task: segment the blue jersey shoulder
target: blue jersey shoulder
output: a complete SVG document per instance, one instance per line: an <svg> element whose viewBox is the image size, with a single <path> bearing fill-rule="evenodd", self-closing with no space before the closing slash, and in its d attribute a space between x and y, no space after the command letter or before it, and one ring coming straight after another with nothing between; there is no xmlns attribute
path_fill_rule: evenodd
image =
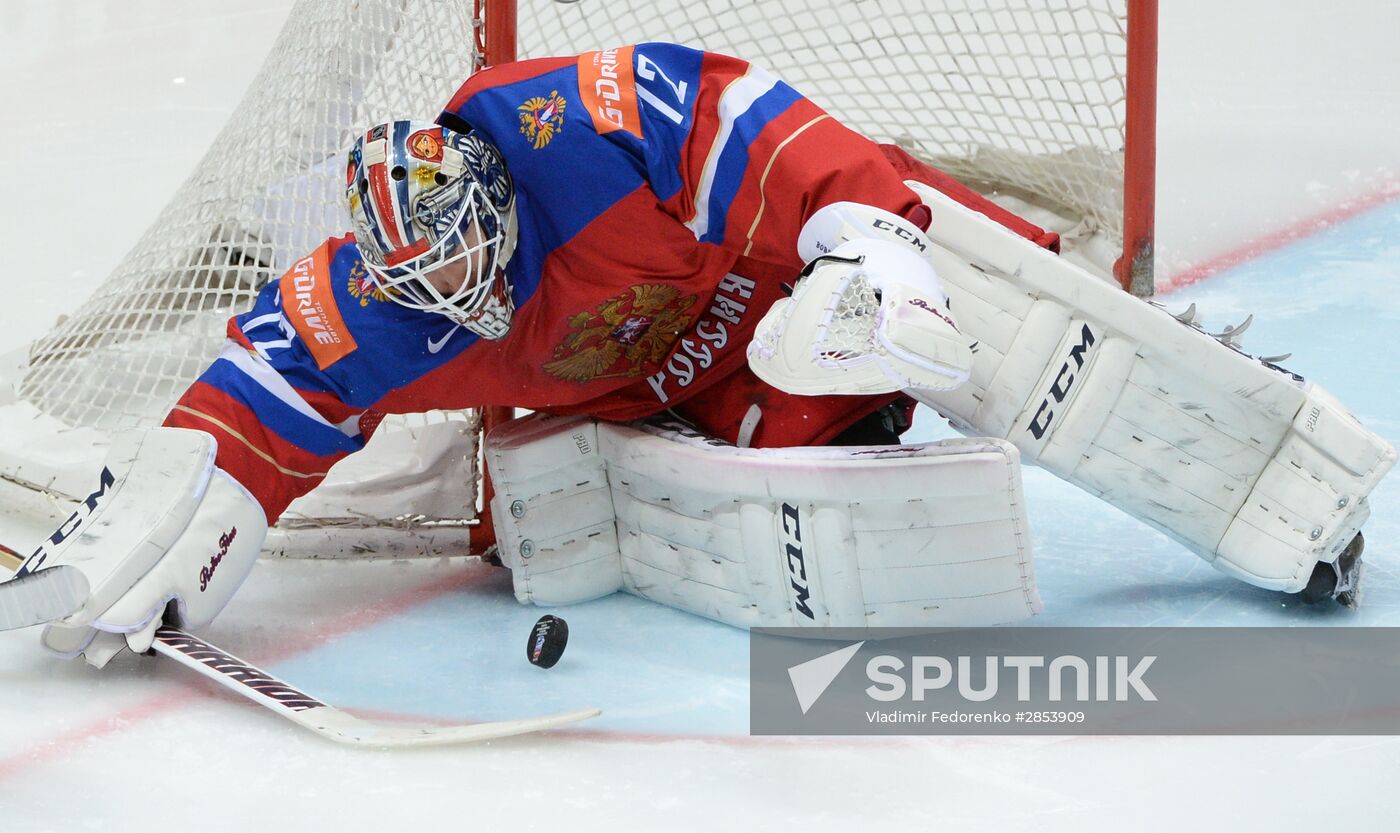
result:
<svg viewBox="0 0 1400 833"><path fill-rule="evenodd" d="M477 337L439 314L410 309L392 301L371 279L352 237L331 239L316 252L293 265L283 277L263 288L252 311L236 317L235 323L254 350L296 388L330 393L352 406L369 407L391 391L405 385L444 364L472 344Z"/></svg>
<svg viewBox="0 0 1400 833"><path fill-rule="evenodd" d="M578 60L545 59L509 66L510 72L488 71L479 83L467 85L438 119L446 126L479 130L499 148L515 185L518 240L510 268L518 307L528 300L540 284L546 259L602 215L647 182L648 167L641 146L598 133L580 96Z"/></svg>

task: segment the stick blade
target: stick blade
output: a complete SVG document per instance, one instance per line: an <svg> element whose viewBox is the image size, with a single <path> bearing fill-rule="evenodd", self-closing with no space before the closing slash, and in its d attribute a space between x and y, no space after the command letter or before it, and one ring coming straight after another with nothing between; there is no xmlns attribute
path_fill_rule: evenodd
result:
<svg viewBox="0 0 1400 833"><path fill-rule="evenodd" d="M602 714L599 708L587 708L543 716L472 724L447 726L397 725L365 721L338 710L327 710L319 714L305 716L319 725L317 731L324 736L343 744L370 747L438 746L478 742L544 731L569 725Z"/></svg>
<svg viewBox="0 0 1400 833"><path fill-rule="evenodd" d="M266 707L292 722L335 742L367 748L388 748L458 744L490 740L552 729L596 716L602 712L597 708L588 708L537 717L462 725L403 725L362 719L320 701L213 645L174 627L164 626L157 630L153 649L229 689Z"/></svg>
<svg viewBox="0 0 1400 833"><path fill-rule="evenodd" d="M90 590L86 577L79 569L70 565L58 565L0 583L0 631L26 627L62 619L79 611L88 599Z"/></svg>

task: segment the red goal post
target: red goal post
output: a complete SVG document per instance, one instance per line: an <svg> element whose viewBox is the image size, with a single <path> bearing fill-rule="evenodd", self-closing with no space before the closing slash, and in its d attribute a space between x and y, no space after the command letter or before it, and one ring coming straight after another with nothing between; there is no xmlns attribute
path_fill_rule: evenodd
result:
<svg viewBox="0 0 1400 833"><path fill-rule="evenodd" d="M1126 92L1125 115L1123 247L1121 256L1114 263L1114 276L1124 289L1142 297L1154 295L1157 103L1158 31L1158 0L1129 0L1126 63Z"/></svg>

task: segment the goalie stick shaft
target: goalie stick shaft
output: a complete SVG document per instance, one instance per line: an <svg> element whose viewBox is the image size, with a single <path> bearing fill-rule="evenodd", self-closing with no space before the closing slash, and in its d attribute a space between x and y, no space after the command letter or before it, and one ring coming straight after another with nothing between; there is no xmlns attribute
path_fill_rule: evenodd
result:
<svg viewBox="0 0 1400 833"><path fill-rule="evenodd" d="M602 710L591 708L520 719L456 725L386 723L358 718L304 693L289 684L219 648L176 627L162 625L155 634L153 650L305 728L331 740L345 744L385 748L457 744L495 739L552 729L597 716ZM77 597L77 608L87 596L86 582L78 569L63 564L18 579L0 583L0 587L12 585L0 594L0 630L6 629L11 610L20 618L12 628L38 624L72 614L65 596L50 604L28 591L35 585L43 586L45 595L53 594L57 576L77 575L83 590ZM13 573L23 561L14 550L0 544L0 568ZM45 618L45 611L61 609L65 612Z"/></svg>

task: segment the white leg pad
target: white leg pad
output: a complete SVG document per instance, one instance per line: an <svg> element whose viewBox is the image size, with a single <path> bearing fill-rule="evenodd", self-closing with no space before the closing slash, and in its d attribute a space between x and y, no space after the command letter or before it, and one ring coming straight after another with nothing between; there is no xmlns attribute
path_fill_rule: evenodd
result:
<svg viewBox="0 0 1400 833"><path fill-rule="evenodd" d="M514 570L517 599L539 603L579 601L621 588L667 605L738 626L972 626L1019 620L1039 611L1016 449L1003 441L966 440L890 448L738 449L675 426L636 428L534 416L501 427L487 440L497 498L492 505L503 559ZM530 443L539 445L524 456L524 466L511 458ZM612 509L605 509L600 474L604 473ZM556 478L543 470L558 465L564 476Z"/></svg>
<svg viewBox="0 0 1400 833"><path fill-rule="evenodd" d="M927 187L912 183L933 211L934 261L962 331L979 341L969 384L949 392L910 391L970 433L1007 438L1030 460L1171 535L1223 571L1261 587L1290 592L1303 589L1316 561L1334 561L1370 513L1366 497L1397 459L1395 450L1345 411L1330 394L1229 347L1024 240Z"/></svg>
<svg viewBox="0 0 1400 833"><path fill-rule="evenodd" d="M543 605L571 604L604 596L622 589L622 573L612 496L599 443L597 422L586 418L554 418L531 414L495 428L486 439L485 454L495 492L492 502L492 513L499 557L512 571L515 593L519 602Z"/></svg>

